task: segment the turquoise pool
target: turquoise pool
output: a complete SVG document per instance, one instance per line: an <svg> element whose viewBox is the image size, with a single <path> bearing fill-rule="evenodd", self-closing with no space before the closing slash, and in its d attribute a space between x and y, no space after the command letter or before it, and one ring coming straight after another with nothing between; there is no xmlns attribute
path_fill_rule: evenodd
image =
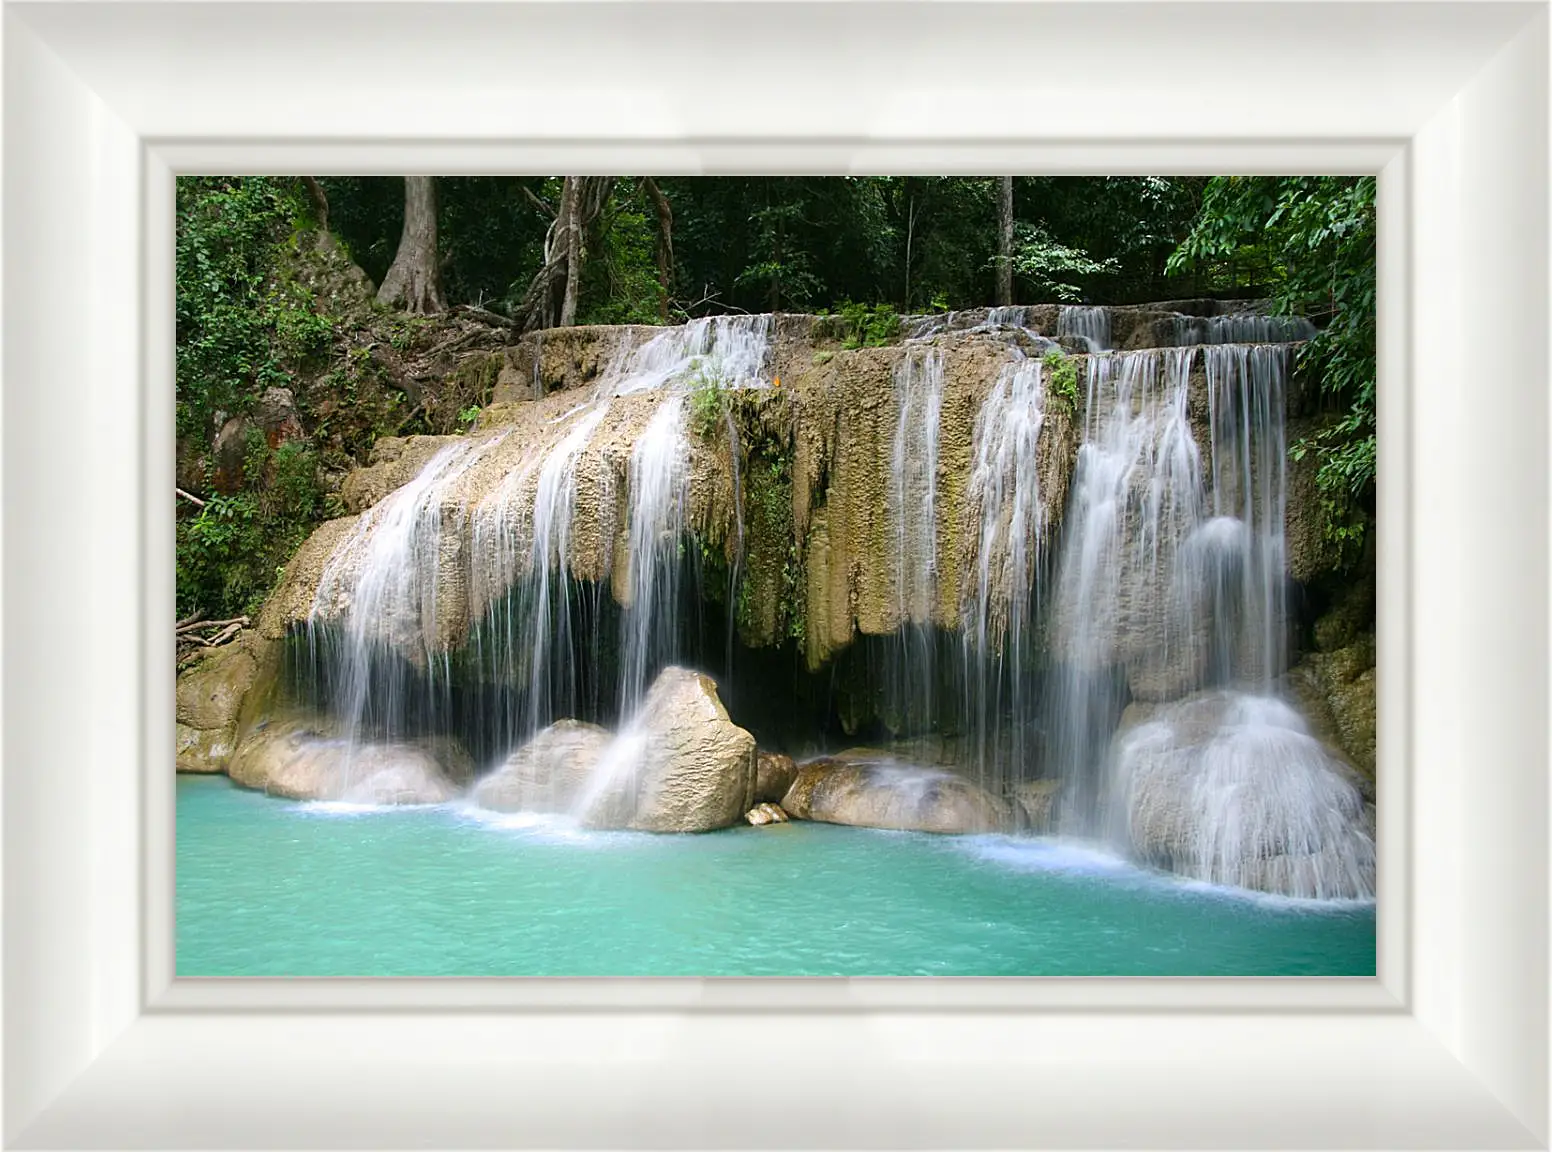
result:
<svg viewBox="0 0 1552 1152"><path fill-rule="evenodd" d="M730 975L1374 975L1376 946L1375 906L1299 903L1206 887L1143 871L1078 844L1002 837L940 837L803 823L690 836L576 831L553 819L492 816L461 807L362 810L282 801L239 789L223 778L180 777L177 786L177 969L180 976Z"/></svg>

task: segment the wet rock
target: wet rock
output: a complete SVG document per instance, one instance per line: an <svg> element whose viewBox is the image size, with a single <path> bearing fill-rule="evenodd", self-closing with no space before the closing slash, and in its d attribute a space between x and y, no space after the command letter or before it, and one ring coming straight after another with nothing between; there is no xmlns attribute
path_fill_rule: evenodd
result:
<svg viewBox="0 0 1552 1152"><path fill-rule="evenodd" d="M587 826L657 832L700 832L729 827L739 822L755 803L757 755L754 737L732 723L709 676L672 665L659 673L634 720L609 744L577 804Z"/></svg>
<svg viewBox="0 0 1552 1152"><path fill-rule="evenodd" d="M371 805L436 804L452 800L459 793L432 752L425 747L412 744L357 744L328 734L303 721L267 721L246 734L230 761L227 774L240 785L290 799L336 801Z"/></svg>
<svg viewBox="0 0 1552 1152"><path fill-rule="evenodd" d="M566 812L573 808L612 739L610 733L600 726L572 719L562 719L550 725L509 756L497 769L481 779L474 789L473 799L480 807L503 812L529 811Z"/></svg>
<svg viewBox="0 0 1552 1152"><path fill-rule="evenodd" d="M783 754L763 751L758 751L757 756L757 774L755 797L758 802L779 803L796 777L798 769L792 758Z"/></svg>
<svg viewBox="0 0 1552 1152"><path fill-rule="evenodd" d="M941 833L983 833L1009 830L1012 824L1010 807L968 780L939 769L919 767L860 750L803 764L781 805L793 818L859 826Z"/></svg>
<svg viewBox="0 0 1552 1152"><path fill-rule="evenodd" d="M664 832L706 831L731 826L753 805L757 775L757 752L754 737L732 723L710 677L684 668L668 667L660 673L642 704L644 747L635 793L635 810L628 827L638 830Z"/></svg>
<svg viewBox="0 0 1552 1152"><path fill-rule="evenodd" d="M745 814L745 819L751 826L764 826L789 822L790 818L785 811L778 804L770 803L761 803Z"/></svg>
<svg viewBox="0 0 1552 1152"><path fill-rule="evenodd" d="M176 726L176 768L177 772L202 773L218 773L225 770L235 745L235 726L207 730L193 728L179 722Z"/></svg>

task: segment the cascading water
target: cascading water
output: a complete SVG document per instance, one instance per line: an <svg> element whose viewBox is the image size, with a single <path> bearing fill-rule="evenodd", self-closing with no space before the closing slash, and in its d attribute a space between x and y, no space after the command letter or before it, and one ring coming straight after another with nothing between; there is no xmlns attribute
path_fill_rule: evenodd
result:
<svg viewBox="0 0 1552 1152"><path fill-rule="evenodd" d="M1372 818L1355 777L1328 753L1287 705L1269 694L1286 661L1284 388L1288 347L1221 345L1204 350L1209 455L1205 469L1192 429L1192 348L1091 358L1087 424L1066 522L1066 539L1057 592L1052 682L1048 689L1049 755L1064 777L1061 820L1066 829L1118 839L1146 860L1210 882L1249 885L1306 897L1372 897L1374 865ZM1129 698L1142 713L1129 727L1121 713Z"/></svg>
<svg viewBox="0 0 1552 1152"><path fill-rule="evenodd" d="M576 711L581 691L574 660L582 639L569 573L571 529L576 497L576 473L579 456L609 412L605 401L574 409L556 418L565 432L546 452L530 457L477 506L474 517L474 548L489 573L514 592L493 602L487 620L475 629L474 640L479 661L489 669L495 684L528 685L521 718L514 709L499 709L492 718L498 726L493 734L499 746L513 745L557 716Z"/></svg>
<svg viewBox="0 0 1552 1152"><path fill-rule="evenodd" d="M1174 551L1200 519L1200 458L1188 422L1188 387L1193 353L1147 351L1092 358L1088 362L1085 429L1065 519L1064 543L1054 607L1053 667L1047 689L1049 757L1065 776L1064 810L1080 829L1093 830L1098 821L1098 770L1125 702L1132 665L1145 674L1149 664L1180 655L1187 640L1167 626L1179 617L1171 600Z"/></svg>
<svg viewBox="0 0 1552 1152"><path fill-rule="evenodd" d="M1211 345L1204 349L1211 434L1212 525L1228 524L1233 532L1215 531L1203 551L1208 571L1197 574L1200 582L1214 587L1214 631L1218 636L1241 636L1237 651L1220 648L1221 679L1234 678L1250 682L1266 693L1286 665L1287 598L1285 576L1286 465L1287 453L1284 420L1288 350L1284 345ZM1230 586L1237 575L1239 588Z"/></svg>
<svg viewBox="0 0 1552 1152"><path fill-rule="evenodd" d="M933 717L936 637L933 624L938 588L937 527L938 503L938 454L944 379L943 353L935 346L909 348L893 374L898 413L891 455L890 522L893 533L900 649L892 678L893 708L903 728L923 732Z"/></svg>
<svg viewBox="0 0 1552 1152"><path fill-rule="evenodd" d="M1005 367L983 404L975 428L973 469L968 488L967 515L977 543L974 583L967 586L962 612L962 640L965 663L965 711L970 721L971 755L982 786L999 793L1019 778L1033 753L1026 740L1035 691L1030 679L1036 667L1031 648L1035 584L1046 536L1037 451L1044 422L1045 391L1042 362L1021 357ZM1006 753L996 735L1006 715L1012 738Z"/></svg>
<svg viewBox="0 0 1552 1152"><path fill-rule="evenodd" d="M620 678L612 704L625 711L639 702L645 682L658 664L673 657L676 640L680 537L684 521L687 446L683 396L698 373L715 373L722 388L760 387L771 334L770 316L708 318L656 333L638 346L623 340L587 397L551 419L499 481L473 504L459 492L462 477L491 454L503 436L458 441L439 451L417 476L372 508L331 557L317 591L311 618L313 676L325 706L351 739L394 740L417 732L429 716L446 720L449 650L463 638L446 635L436 610L442 551L468 547L473 585L467 592L482 612L473 623L469 648L482 680L500 691L482 719L484 739L497 749L513 747L559 716L600 710L599 685L583 686L581 667L611 646L597 632L603 618L600 589L573 578L573 529L581 461L590 458L595 503L612 508L612 467L600 453L623 435L633 436L626 476L627 561L618 647ZM642 418L640 398L660 392L638 433L626 422Z"/></svg>
<svg viewBox="0 0 1552 1152"><path fill-rule="evenodd" d="M1005 327L1013 327L1020 328L1024 327L1028 310L1026 306L1016 305L998 306L989 309L985 325L990 328Z"/></svg>
<svg viewBox="0 0 1552 1152"><path fill-rule="evenodd" d="M626 610L622 640L623 662L620 695L622 715L633 715L645 692L649 667L671 658L677 636L677 582L680 540L684 524L685 428L682 396L667 396L632 449L629 473L629 549Z"/></svg>
<svg viewBox="0 0 1552 1152"><path fill-rule="evenodd" d="M1360 786L1276 695L1287 661L1285 411L1290 346L1205 341L1207 335L1304 332L1295 325L1221 316L1201 321L1202 342L1178 348L1089 354L1078 461L1053 549L1041 432L1063 443L1069 424L1047 421L1048 367L1024 322L1053 313L993 308L983 322L932 342L908 338L893 369L894 435L869 466L886 467L883 543L889 554L896 635L889 641L883 708L864 717L898 736L964 736L959 765L1004 800L1032 776L1061 776L1056 822L1062 831L1114 838L1145 860L1203 879L1322 896L1372 893L1373 820ZM618 721L622 735L582 800L587 810L633 762L634 715L659 667L682 656L691 620L682 610L690 488L689 393L712 378L720 389L761 387L772 334L769 316L708 319L649 335L623 328L587 395L540 399L519 436L479 434L443 446L411 481L370 509L330 558L315 594L310 629L316 680L350 741L390 743L439 731L480 729L481 756L504 754L562 715ZM966 477L942 474L946 349L959 339L1004 358L976 418ZM733 412L723 408L731 475L728 659L744 558L743 448ZM1097 349L1110 343L1109 310L1067 307L1057 312L1059 331ZM959 427L962 379L956 374L950 425ZM456 673L459 715L449 724L449 684ZM964 541L949 569L941 549Z"/></svg>
<svg viewBox="0 0 1552 1152"><path fill-rule="evenodd" d="M1089 352L1094 353L1106 351L1111 348L1111 331L1110 310L1104 307L1063 305L1058 314L1057 338L1065 336L1076 337L1084 341Z"/></svg>
<svg viewBox="0 0 1552 1152"><path fill-rule="evenodd" d="M445 652L435 642L440 633L437 591L439 562L448 540L462 530L460 512L451 524L445 522L454 489L463 476L505 437L500 436L458 441L439 450L416 477L362 516L351 535L335 550L318 583L310 616L309 651L324 670L324 687L348 744L345 789L349 791L356 749L362 741L391 739L405 735L437 711L448 681ZM341 625L324 628L325 621Z"/></svg>
<svg viewBox="0 0 1552 1152"><path fill-rule="evenodd" d="M1315 334L1315 327L1305 317L1242 313L1203 317L1179 315L1174 318L1175 344L1181 346L1196 344L1264 344L1307 340Z"/></svg>

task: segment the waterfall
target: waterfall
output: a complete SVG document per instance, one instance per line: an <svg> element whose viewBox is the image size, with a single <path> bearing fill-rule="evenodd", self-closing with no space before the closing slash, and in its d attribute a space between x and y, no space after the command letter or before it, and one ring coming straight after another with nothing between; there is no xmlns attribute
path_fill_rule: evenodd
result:
<svg viewBox="0 0 1552 1152"><path fill-rule="evenodd" d="M1366 805L1349 769L1331 756L1287 703L1270 696L1221 691L1170 706L1120 739L1114 769L1119 823L1140 858L1202 881L1261 889L1301 898L1369 899L1375 895L1376 859L1373 812Z"/></svg>
<svg viewBox="0 0 1552 1152"><path fill-rule="evenodd" d="M434 712L447 681L445 653L439 651L438 576L444 547L463 527L456 512L451 524L444 522L458 483L505 435L456 441L439 450L416 477L361 516L351 535L340 543L321 574L309 618L309 650L323 667L322 688L353 749L364 738L386 738L404 734L422 715ZM341 622L342 626L324 631L324 622Z"/></svg>
<svg viewBox="0 0 1552 1152"><path fill-rule="evenodd" d="M1220 650L1224 678L1234 675L1267 692L1286 664L1286 469L1287 451L1284 421L1288 350L1285 345L1210 345L1204 350L1212 443L1211 460L1212 524L1232 524L1231 539L1202 549L1209 569L1198 577L1211 577L1215 595L1214 631L1222 637L1240 633L1238 651ZM1229 586L1237 575L1239 588ZM1219 529L1213 536L1231 535Z"/></svg>
<svg viewBox="0 0 1552 1152"><path fill-rule="evenodd" d="M503 709L496 717L498 738L503 745L513 743L559 716L576 710L580 691L575 658L581 637L570 579L572 517L575 509L577 463L582 452L608 413L608 402L576 407L555 419L567 430L550 447L527 459L479 504L474 515L474 556L500 584L514 587L514 594L493 600L488 619L475 624L474 639L479 661L488 668L495 683L528 686L522 720Z"/></svg>
<svg viewBox="0 0 1552 1152"><path fill-rule="evenodd" d="M1030 679L1035 666L1029 642L1033 620L1035 583L1045 543L1045 514L1040 485L1038 447L1045 416L1044 368L1039 360L1020 358L1005 366L982 406L975 425L972 472L968 489L967 518L977 544L975 582L967 586L962 611L962 640L965 663L965 710L970 721L971 753L982 786L999 793L1022 775L1033 751L1025 746L1035 694ZM1004 714L1012 732L1007 762L997 733Z"/></svg>
<svg viewBox="0 0 1552 1152"><path fill-rule="evenodd" d="M1297 316L1269 315L1248 312L1206 317L1178 315L1174 318L1174 343L1178 346L1197 344L1261 344L1303 341L1312 337L1317 330L1306 318Z"/></svg>
<svg viewBox="0 0 1552 1152"><path fill-rule="evenodd" d="M923 730L933 717L936 637L934 631L934 611L938 590L938 562L937 553L938 453L945 368L940 348L909 347L893 374L898 413L890 460L889 518L892 529L898 615L900 622L898 659L892 677L893 706L904 727Z"/></svg>
<svg viewBox="0 0 1552 1152"><path fill-rule="evenodd" d="M417 475L366 512L329 558L315 594L309 625L312 691L352 739L397 739L448 722L449 650L465 639L438 611L438 596L450 592L475 612L468 635L471 664L491 692L477 721L484 738L499 748L511 747L561 715L599 711L599 687L592 667L611 645L600 638L601 588L575 578L573 526L584 460L599 517L615 506L612 453L622 437L631 437L625 491L627 555L621 593L618 708L634 707L654 669L676 652L679 562L689 473L683 397L696 373L714 371L724 388L761 388L773 325L770 316L705 318L640 340L624 335L588 393L535 428L518 452L494 453L507 434L458 440L439 450ZM591 546L607 566L613 540L608 523L598 522ZM467 482L472 470L483 464L486 484ZM467 586L456 576L467 567Z"/></svg>
<svg viewBox="0 0 1552 1152"><path fill-rule="evenodd" d="M1057 337L1072 336L1084 341L1088 351L1092 353L1105 351L1111 349L1111 325L1109 308L1101 307L1062 305L1058 314Z"/></svg>
<svg viewBox="0 0 1552 1152"><path fill-rule="evenodd" d="M1202 503L1200 459L1188 422L1188 390L1193 351L1147 351L1092 357L1088 362L1085 428L1065 519L1064 542L1054 602L1053 668L1047 692L1048 755L1066 778L1067 809L1090 828L1097 819L1097 772L1126 698L1129 664L1147 665L1188 655L1185 638L1167 626L1175 618L1173 564L1175 549L1199 521Z"/></svg>
<svg viewBox="0 0 1552 1152"><path fill-rule="evenodd" d="M622 716L633 714L644 695L649 668L671 657L677 637L677 592L680 540L684 522L686 455L683 398L677 394L666 397L632 449L629 471L629 549L626 611L622 639L623 662L620 697Z"/></svg>
<svg viewBox="0 0 1552 1152"><path fill-rule="evenodd" d="M1065 522L1047 695L1048 757L1063 779L1060 818L1064 829L1117 839L1142 859L1203 880L1321 898L1372 896L1374 877L1373 818L1354 776L1313 737L1295 711L1272 694L1287 657L1285 389L1289 346L1221 344L1202 350L1201 401L1192 404L1195 347L1091 357L1085 430ZM1198 444L1192 416L1206 423L1206 459Z"/></svg>

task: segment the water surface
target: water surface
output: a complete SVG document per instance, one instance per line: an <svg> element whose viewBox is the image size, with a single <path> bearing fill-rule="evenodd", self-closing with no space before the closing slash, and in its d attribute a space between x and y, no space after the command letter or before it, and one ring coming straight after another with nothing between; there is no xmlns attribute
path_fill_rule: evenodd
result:
<svg viewBox="0 0 1552 1152"><path fill-rule="evenodd" d="M1375 910L1373 904L1313 904L1210 888L1139 870L1097 851L1063 842L999 837L944 837L803 823L684 836L577 831L556 820L499 816L461 807L367 810L283 801L238 789L223 777L179 777L177 787L177 969L179 976L806 975L1375 975Z"/></svg>

